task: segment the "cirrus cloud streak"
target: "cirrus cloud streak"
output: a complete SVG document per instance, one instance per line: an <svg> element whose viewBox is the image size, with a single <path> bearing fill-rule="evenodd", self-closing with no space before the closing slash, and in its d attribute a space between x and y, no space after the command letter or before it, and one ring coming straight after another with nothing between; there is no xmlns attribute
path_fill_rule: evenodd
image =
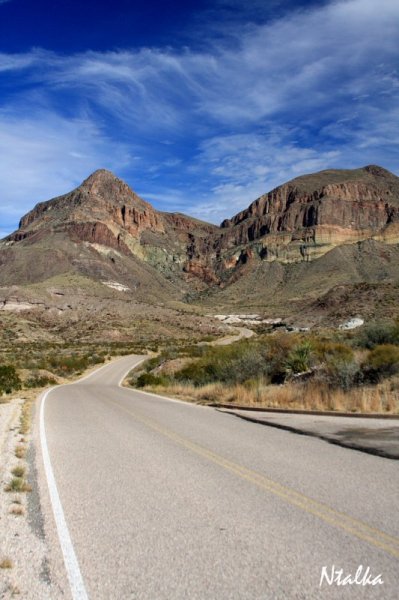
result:
<svg viewBox="0 0 399 600"><path fill-rule="evenodd" d="M5 188L3 211L9 221L53 189L60 193L99 166L111 167L147 199L159 198L158 206L217 221L244 207L257 196L294 175L329 167L348 168L376 162L397 172L399 153L399 77L398 73L399 5L395 0L347 0L291 13L266 24L230 29L227 39L210 39L205 50L154 48L60 55L40 49L21 55L0 55L0 79L4 101L0 111L0 132L13 149L1 173ZM26 184L14 189L15 173L20 169L27 174ZM39 183L54 180L54 186Z"/></svg>

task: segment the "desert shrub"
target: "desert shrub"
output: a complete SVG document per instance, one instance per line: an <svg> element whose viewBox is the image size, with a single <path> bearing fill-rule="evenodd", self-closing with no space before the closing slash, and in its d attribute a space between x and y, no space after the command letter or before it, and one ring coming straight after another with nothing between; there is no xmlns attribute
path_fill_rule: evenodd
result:
<svg viewBox="0 0 399 600"><path fill-rule="evenodd" d="M231 366L234 375L233 380L236 383L243 383L248 380L258 379L260 378L267 379L269 374L269 367L264 352L259 348L255 347L253 348L249 348L234 360Z"/></svg>
<svg viewBox="0 0 399 600"><path fill-rule="evenodd" d="M165 361L165 358L161 355L159 355L147 360L144 364L144 369L148 372L152 371L154 369L160 365Z"/></svg>
<svg viewBox="0 0 399 600"><path fill-rule="evenodd" d="M87 368L89 363L87 356L70 355L60 359L62 360L56 359L55 363L58 367L60 371L66 374L77 372L81 372Z"/></svg>
<svg viewBox="0 0 399 600"><path fill-rule="evenodd" d="M348 361L342 360L335 360L326 365L326 369L325 372L327 381L332 388L340 388L345 391L349 390L353 387L361 383L362 379L362 373L359 364L353 360Z"/></svg>
<svg viewBox="0 0 399 600"><path fill-rule="evenodd" d="M363 364L363 370L366 380L373 382L377 382L384 378L389 377L399 372L399 347L392 344L384 344L375 347L370 351L366 360Z"/></svg>
<svg viewBox="0 0 399 600"><path fill-rule="evenodd" d="M207 360L202 360L190 363L175 373L174 376L175 380L181 382L186 382L196 386L206 385L207 384L217 380L217 372L218 370L215 364L213 364Z"/></svg>
<svg viewBox="0 0 399 600"><path fill-rule="evenodd" d="M59 351L43 357L35 367L39 369L49 370L59 375L65 375L78 374L93 365L104 362L105 354L87 352L83 353L74 352L70 353L64 353Z"/></svg>
<svg viewBox="0 0 399 600"><path fill-rule="evenodd" d="M24 386L27 388L32 388L45 387L51 385L53 385L57 383L55 379L45 375L33 374L25 381Z"/></svg>
<svg viewBox="0 0 399 600"><path fill-rule="evenodd" d="M178 381L200 386L216 382L221 382L227 384L242 384L249 380L256 380L271 381L275 383L283 382L287 374L287 361L290 353L297 344L297 355L291 355L294 369L294 358L299 368L299 361L305 362L309 359L310 351L305 342L301 344L295 336L284 334L277 336L262 337L255 340L243 340L227 346L206 347L202 349L203 355L177 372L174 377Z"/></svg>
<svg viewBox="0 0 399 600"><path fill-rule="evenodd" d="M191 346L186 346L181 349L181 354L182 356L191 357L203 357L207 352L209 347L206 345L189 345Z"/></svg>
<svg viewBox="0 0 399 600"><path fill-rule="evenodd" d="M95 365L104 362L104 356L99 353L93 353L88 356L88 361L91 365ZM120 351L120 355L123 356L131 353L129 349L125 351Z"/></svg>
<svg viewBox="0 0 399 600"><path fill-rule="evenodd" d="M142 373L138 378L129 382L135 387L142 388L148 386L167 385L168 381L165 376L158 376L151 373Z"/></svg>
<svg viewBox="0 0 399 600"><path fill-rule="evenodd" d="M209 365L207 370L212 372L213 376L212 381L220 381L226 383L242 383L247 380L266 375L267 371L267 363L261 349L254 347L247 347L243 346L238 353L235 353L230 356L226 355L217 356L214 360L214 362Z"/></svg>
<svg viewBox="0 0 399 600"><path fill-rule="evenodd" d="M206 335L201 338L201 342L211 342L218 338L214 335L209 334L207 335Z"/></svg>
<svg viewBox="0 0 399 600"><path fill-rule="evenodd" d="M355 385L361 382L362 377L360 367L355 360L352 348L342 343L336 342L324 342L316 344L316 355L320 363L320 368L317 374L317 379L321 380L333 388L340 388L346 391Z"/></svg>
<svg viewBox="0 0 399 600"><path fill-rule="evenodd" d="M322 342L316 342L314 346L316 356L318 360L322 362L341 361L346 362L354 360L354 355L353 351L351 347L343 343L339 342L324 341Z"/></svg>
<svg viewBox="0 0 399 600"><path fill-rule="evenodd" d="M162 351L159 355L153 357L145 361L144 365L144 369L148 372L153 370L167 361L177 358L184 353L181 348L172 347Z"/></svg>
<svg viewBox="0 0 399 600"><path fill-rule="evenodd" d="M391 344L395 345L399 344L399 322L373 322L363 327L355 340L360 347L371 349L379 345Z"/></svg>
<svg viewBox="0 0 399 600"><path fill-rule="evenodd" d="M287 375L287 360L294 347L299 344L297 339L293 335L285 334L282 334L270 337L267 343L266 357L267 369L267 373L271 382L277 384L284 383Z"/></svg>
<svg viewBox="0 0 399 600"><path fill-rule="evenodd" d="M313 351L311 343L309 341L305 340L294 347L288 354L285 364L287 372L293 374L302 373L310 369L311 366L312 352Z"/></svg>
<svg viewBox="0 0 399 600"><path fill-rule="evenodd" d="M19 376L14 366L12 365L0 365L0 394L6 393L6 394L10 393L14 390L19 390L21 387L21 381Z"/></svg>
<svg viewBox="0 0 399 600"><path fill-rule="evenodd" d="M185 366L179 371L175 373L175 380L182 382L186 382L196 386L204 385L215 382L232 383L241 383L249 379L263 375L266 375L268 369L264 349L257 345L252 345L246 342L240 342L229 346L211 347L203 351L204 355L197 360Z"/></svg>

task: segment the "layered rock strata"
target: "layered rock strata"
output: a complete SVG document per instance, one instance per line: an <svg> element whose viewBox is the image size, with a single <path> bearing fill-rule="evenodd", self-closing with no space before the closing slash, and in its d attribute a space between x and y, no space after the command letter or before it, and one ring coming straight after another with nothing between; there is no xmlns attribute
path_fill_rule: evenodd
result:
<svg viewBox="0 0 399 600"><path fill-rule="evenodd" d="M62 235L75 244L83 243L104 256L111 250L120 256L133 257L150 265L168 278L179 277L187 282L195 280L205 286L224 285L255 261L276 261L284 263L308 261L318 258L335 247L371 239L391 244L399 243L399 178L381 167L369 166L354 170L330 170L297 178L260 197L245 210L226 220L219 227L179 214L160 212L139 197L122 181L106 170L96 171L71 193L39 204L22 219L18 230L0 243L3 250L20 245L33 247L50 236Z"/></svg>

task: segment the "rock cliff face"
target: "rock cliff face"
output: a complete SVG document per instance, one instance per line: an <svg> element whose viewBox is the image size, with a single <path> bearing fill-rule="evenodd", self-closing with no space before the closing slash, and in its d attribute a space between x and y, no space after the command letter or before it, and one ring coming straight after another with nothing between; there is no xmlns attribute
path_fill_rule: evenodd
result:
<svg viewBox="0 0 399 600"><path fill-rule="evenodd" d="M141 232L147 229L160 232L164 231L162 220L152 206L141 199L123 182L104 169L94 173L75 190L68 194L36 205L34 209L21 219L18 232L11 235L9 239L14 239L18 235L24 234L28 237L41 230L50 228L67 229L74 235L75 229L78 237L83 224L93 223L93 225L100 223L108 224L112 232L116 235L116 229L120 229L135 236L139 236ZM104 228L98 227L92 231L86 227L82 233L83 237L87 233L93 242L100 243L104 242L109 243L109 235Z"/></svg>
<svg viewBox="0 0 399 600"><path fill-rule="evenodd" d="M62 240L62 247L68 249L71 242L75 249L68 259L75 269L98 278L109 272L109 261L115 261L117 256L144 262L178 288L183 285L199 290L214 286L225 287L247 273L260 262L299 263L314 260L338 246L368 240L394 244L399 243L399 178L381 167L370 166L354 170L330 170L297 178L260 197L246 209L217 227L183 215L159 212L133 192L124 182L105 170L96 171L71 193L39 204L22 219L18 230L0 243L0 264L5 265L21 246L27 255L40 245L57 247L57 240ZM120 272L127 273L131 267L124 265ZM29 281L34 280L34 275L29 271ZM62 263L64 270L67 260L64 256Z"/></svg>
<svg viewBox="0 0 399 600"><path fill-rule="evenodd" d="M208 241L219 231L217 227L180 214L170 214L157 211L133 192L125 183L106 170L99 170L94 173L72 192L49 201L41 203L21 219L18 231L10 235L5 241L9 244L21 242L32 245L50 235L65 233L71 241L92 244L96 249L107 248L112 249L126 256L133 255L162 271L188 273L196 275L205 281L215 279L212 275L204 276L197 274L190 263L192 259L198 262L199 258L207 254Z"/></svg>
<svg viewBox="0 0 399 600"><path fill-rule="evenodd" d="M371 238L394 243L399 242L399 178L380 167L369 166L364 168L351 171L325 171L313 175L300 177L271 191L258 199L246 209L229 220L225 220L222 224L221 248L227 250L231 249L235 252L237 247L250 246L262 259L294 262L316 258L340 244L360 241Z"/></svg>

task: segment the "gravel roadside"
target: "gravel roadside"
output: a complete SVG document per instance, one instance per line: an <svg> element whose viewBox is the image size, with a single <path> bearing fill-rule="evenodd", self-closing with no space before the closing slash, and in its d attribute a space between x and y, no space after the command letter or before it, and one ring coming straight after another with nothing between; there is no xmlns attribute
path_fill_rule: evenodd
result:
<svg viewBox="0 0 399 600"><path fill-rule="evenodd" d="M49 552L43 528L40 503L35 474L35 461L30 433L21 433L21 418L26 400L19 398L0 404L0 565L0 599L16 598L45 600L61 597L58 589L52 584L49 573ZM13 489L6 491L10 485Z"/></svg>

